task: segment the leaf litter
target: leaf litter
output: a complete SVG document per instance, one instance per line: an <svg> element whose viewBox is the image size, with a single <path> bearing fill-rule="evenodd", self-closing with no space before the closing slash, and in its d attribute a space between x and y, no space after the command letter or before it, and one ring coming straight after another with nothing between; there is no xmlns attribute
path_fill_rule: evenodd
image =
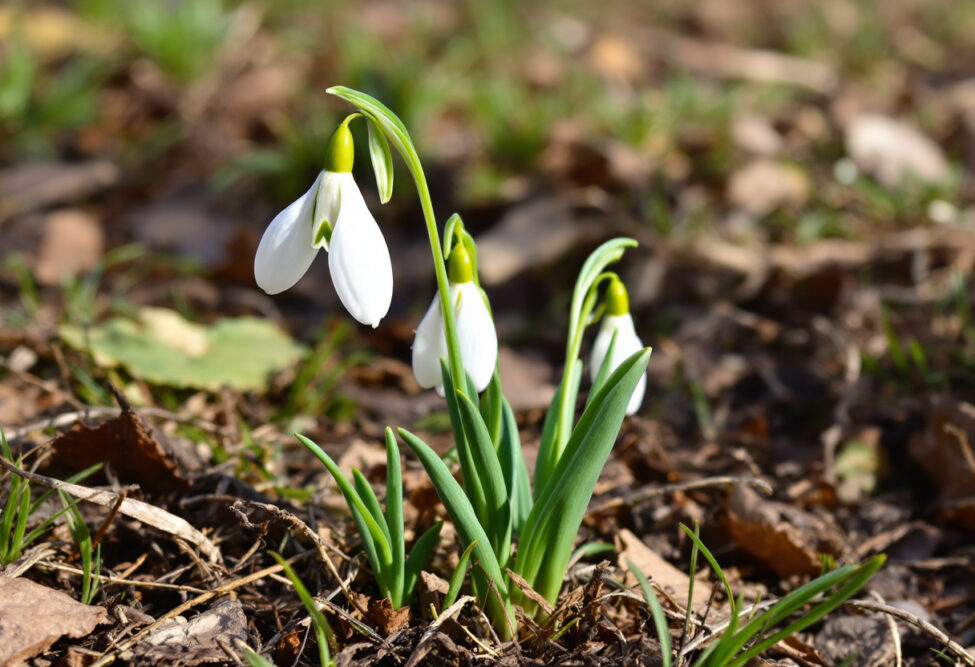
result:
<svg viewBox="0 0 975 667"><path fill-rule="evenodd" d="M488 290L514 349L503 375L525 372L517 426L537 439L550 376L535 362L556 359L568 268L606 235L632 233L643 245L627 266L638 325L654 332L650 409L628 422L583 528L582 542L615 542L674 599L663 601L677 641L690 546L675 526L697 521L735 588L751 600L781 597L820 570L824 554L844 563L886 551L890 563L871 585L886 603L857 601L767 655L781 664L836 664L859 650L863 664L889 664L897 644L905 664L930 664L934 650L960 661L975 639L971 549L972 325L966 279L975 263L970 186L952 184L950 168L969 169L959 148L971 130L970 82L959 75L972 50L954 49L959 70L933 64L943 46L886 6L868 18L897 39L904 61L881 55L882 90L827 54L786 54L781 35L753 41L748 35L769 18L740 3L699 3L649 24L624 10L632 25L599 24L540 13L563 57L540 47L533 81L548 97L564 84L575 59L606 83L612 101L654 111L652 130L636 141L593 139L586 120L551 131L532 179L503 180L498 203L470 203L464 215L498 257ZM450 442L436 422L443 405L421 394L403 399L414 297L399 295L390 325L353 336L352 347L374 351L373 366L344 373L314 415L279 415L303 350L277 333L246 331L240 336L275 359L255 364L236 347L218 362L206 357L216 337L213 322L268 313L294 333L312 330L326 313L311 279L299 295L273 302L254 291L247 275L258 226L272 207L262 189L200 194L191 216L172 193L204 179L217 158L248 142L267 147L278 141L298 80L311 72L311 57L287 64L252 7L233 14L234 42L223 51L220 71L182 89L150 58L118 67L106 92L106 107L120 112L62 144L66 153L50 163L20 162L0 172L0 221L9 247L29 249L27 273L5 264L0 279L3 424L33 486L58 486L79 499L89 525L103 527L103 605L51 616L19 658L41 666L57 661L239 662L239 640L279 663L310 662L307 615L266 551L283 549L337 629L341 664L627 664L659 658L644 603L624 590L626 570L591 556L576 563L557 609L564 632L540 626L524 645L499 645L468 597L444 614L439 606L458 554L448 526L411 616L385 608L367 573L356 533L326 475L289 441L298 426L340 459L381 462L381 429L392 415L446 453ZM90 255L61 274L62 238L43 238L41 220L59 237L62 228L101 225L105 249L134 238L203 263L204 290L184 290L179 268L147 257L105 271L90 319L64 316L72 280L91 279ZM10 568L38 612L79 589L78 560L60 525ZM153 128L170 112L179 138L130 172L104 156L121 138ZM443 515L414 460L404 460L410 540ZM715 627L730 603L705 569L695 587L695 626ZM209 215L254 222L254 238L207 235ZM866 25L836 2L825 10L837 32ZM72 485L60 479L93 462L107 461L103 477ZM394 198L387 225L401 237L416 220ZM779 106L747 99L770 82L786 83ZM465 151L443 145L445 193ZM434 29L453 31L464 19L462 10L441 8ZM112 409L105 380L114 380L137 405ZM173 637L195 646L193 658L166 653ZM749 478L772 486L768 500L743 489ZM191 219L175 237L163 228L171 214ZM87 220L52 224L62 205ZM140 211L151 211L152 230L131 228ZM741 107L718 117L731 86ZM488 139L463 126L458 137L475 137L482 157ZM78 37L58 49L98 50ZM380 490L382 468L371 464L366 477ZM402 9L390 8L386 20L404 27ZM136 303L115 303L135 282ZM19 348L35 355L26 366L14 356ZM668 118L665 98L685 104Z"/></svg>

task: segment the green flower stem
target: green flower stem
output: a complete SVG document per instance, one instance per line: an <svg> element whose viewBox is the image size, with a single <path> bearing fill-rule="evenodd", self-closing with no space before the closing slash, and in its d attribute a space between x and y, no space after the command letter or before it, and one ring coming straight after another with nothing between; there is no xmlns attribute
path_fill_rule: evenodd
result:
<svg viewBox="0 0 975 667"><path fill-rule="evenodd" d="M448 351L448 363L451 375L457 382L463 382L464 373L456 331L455 313L450 299L448 278L430 192L418 154L408 132L400 119L382 103L367 94L342 86L335 86L327 89L327 93L335 95L358 107L361 113L376 122L403 158L415 182L430 242L439 294Z"/></svg>

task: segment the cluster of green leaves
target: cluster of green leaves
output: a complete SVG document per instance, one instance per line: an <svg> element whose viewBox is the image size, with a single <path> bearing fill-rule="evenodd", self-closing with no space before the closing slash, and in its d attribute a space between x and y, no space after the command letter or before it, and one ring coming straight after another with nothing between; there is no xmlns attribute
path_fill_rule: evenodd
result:
<svg viewBox="0 0 975 667"><path fill-rule="evenodd" d="M394 433L387 427L385 437L387 459L386 508L384 512L371 486L359 470L353 469L353 483L349 481L336 464L316 443L299 434L298 439L324 464L337 483L355 520L365 550L380 590L398 608L409 603L421 570L427 563L439 537L442 522L436 523L418 538L408 558L405 552L401 467L399 450Z"/></svg>
<svg viewBox="0 0 975 667"><path fill-rule="evenodd" d="M546 417L534 483L529 479L513 411L505 397L497 371L481 396L461 365L458 345L453 329L453 307L448 298L444 259L458 243L468 251L476 272L476 246L457 215L448 219L442 249L423 170L413 143L401 120L373 97L341 86L327 91L355 105L367 123L370 155L383 202L390 198L393 178L391 145L403 157L417 185L430 238L445 324L448 356L441 364L448 411L461 471L461 482L456 480L443 460L415 434L399 428L399 434L422 462L458 532L462 543L478 564L472 575L473 588L501 637L512 637L516 627L512 604L519 602L532 614L538 609L509 579L508 568L552 603L557 599L586 507L621 427L628 401L649 360L649 348L636 353L614 370L609 367L611 352L605 357L581 417L575 421L575 405L583 372L579 356L584 331L594 320L600 285L614 275L603 270L636 241L616 238L596 249L583 265L573 293L564 377ZM384 514L368 482L355 470L353 485L316 444L300 435L301 442L323 462L338 483L356 521L380 589L397 605L409 600L413 584L440 530L423 535L409 560L404 558L399 457L394 433L387 428L387 507ZM519 545L516 558L511 552L514 539Z"/></svg>
<svg viewBox="0 0 975 667"><path fill-rule="evenodd" d="M30 544L49 530L61 515L75 508L76 500L27 532L29 517L54 493L53 489L47 491L32 501L32 492L28 481L16 475L11 475L9 488L0 517L0 565L5 566L17 560ZM23 468L23 457L14 460L3 430L0 428L0 453L4 458L19 468ZM77 482L92 474L100 468L102 464L96 464L67 479L68 482Z"/></svg>
<svg viewBox="0 0 975 667"><path fill-rule="evenodd" d="M743 599L736 598L720 565L698 536L697 532L680 525L693 542L687 608L689 622L698 551L705 557L724 587L731 609L730 617L719 638L698 655L692 664L696 667L742 667L771 647L820 620L858 592L883 565L886 556L878 555L860 564L853 564L830 571L795 590L758 615L750 614L748 618L742 618ZM646 577L631 561L627 565L636 577L649 607L660 643L663 667L670 667L674 660L671 637L663 609ZM799 616L780 629L772 631L800 612ZM683 648L677 661L682 660L687 651Z"/></svg>

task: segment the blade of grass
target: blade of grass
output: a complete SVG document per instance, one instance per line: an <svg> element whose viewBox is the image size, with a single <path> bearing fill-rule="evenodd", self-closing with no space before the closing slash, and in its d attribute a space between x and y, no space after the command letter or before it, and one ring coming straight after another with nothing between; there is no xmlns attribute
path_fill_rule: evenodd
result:
<svg viewBox="0 0 975 667"><path fill-rule="evenodd" d="M294 587L296 593L310 615L319 647L320 664L324 667L328 667L331 663L329 642L333 640L333 633L324 615L315 603L313 598L291 566L280 554L272 551L271 554L282 568Z"/></svg>
<svg viewBox="0 0 975 667"><path fill-rule="evenodd" d="M374 567L377 563L382 567L390 565L392 556L390 546L386 539L385 533L379 526L358 494L332 459L315 443L301 434L295 434L299 441L315 455L327 468L335 480L347 502L359 527L362 534L364 545L366 536L372 539Z"/></svg>
<svg viewBox="0 0 975 667"><path fill-rule="evenodd" d="M473 542L463 551L451 577L447 593L445 597L441 610L442 612L451 606L456 600L459 593L468 568L470 556L477 543Z"/></svg>
<svg viewBox="0 0 975 667"><path fill-rule="evenodd" d="M631 560L626 560L629 569L636 577L650 610L655 626L661 648L662 667L671 667L672 661L672 644L667 619L650 583L642 572Z"/></svg>
<svg viewBox="0 0 975 667"><path fill-rule="evenodd" d="M393 429L386 427L385 432L386 458L387 462L386 477L386 503L385 520L388 530L392 554L392 560L394 564L406 562L405 553L402 480L400 454ZM393 593L394 597L393 602L400 604L407 602L407 598L412 592L412 587L407 587L405 579L405 568L402 574L397 567Z"/></svg>

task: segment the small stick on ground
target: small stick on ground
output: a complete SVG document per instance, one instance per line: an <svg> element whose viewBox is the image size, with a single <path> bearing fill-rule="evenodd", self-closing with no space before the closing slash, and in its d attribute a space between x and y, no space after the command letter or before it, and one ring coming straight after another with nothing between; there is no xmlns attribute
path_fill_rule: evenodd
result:
<svg viewBox="0 0 975 667"><path fill-rule="evenodd" d="M774 490L766 481L753 477L725 476L718 476L678 483L641 489L626 496L612 499L594 508L589 512L601 512L618 507L640 503L655 497L681 491L693 490L712 487L740 484L757 487L767 495L771 495Z"/></svg>
<svg viewBox="0 0 975 667"><path fill-rule="evenodd" d="M882 613L890 615L913 625L924 631L939 641L966 664L975 666L975 658L956 642L952 640L949 636L932 624L911 613L899 608L884 604L855 600L847 600L843 605L851 608Z"/></svg>

